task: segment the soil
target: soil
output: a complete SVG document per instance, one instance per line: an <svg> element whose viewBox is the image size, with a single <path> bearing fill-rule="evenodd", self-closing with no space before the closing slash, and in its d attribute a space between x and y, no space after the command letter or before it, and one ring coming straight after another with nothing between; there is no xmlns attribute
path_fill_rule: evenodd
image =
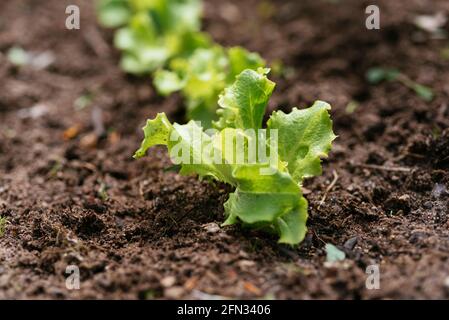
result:
<svg viewBox="0 0 449 320"><path fill-rule="evenodd" d="M146 158L136 161L131 156L140 143L144 121L162 110L174 121L183 122L184 109L180 97L161 98L153 90L150 79L127 76L118 67L119 54L112 46L113 32L97 26L93 3L89 0L18 0L0 2L0 216L6 220L5 231L0 240L0 298L74 299L95 298L129 299L178 298L202 299L215 297L296 299L449 298L449 60L442 53L448 46L448 40L418 29L413 22L416 15L442 13L449 16L449 2L445 0L376 1L381 10L381 30L365 29L365 7L373 2L354 0L326 1L309 0L297 1L206 0L205 29L222 45L242 45L260 53L271 62L282 61L286 67L285 75L272 77L278 84L269 109L303 107L318 99L330 102L337 140L321 176L307 181L304 186L310 206L307 238L298 248L276 244L276 238L263 233L243 229L238 226L218 228L223 219L223 206L230 189L224 185L198 181L195 177L182 177L172 170L164 148L155 148ZM365 80L366 69L374 66L397 68L410 78L433 89L436 95L432 102L425 102L412 91L395 81L372 85ZM12 45L53 56L54 62L40 71L38 66L14 67L5 56ZM81 30L65 30L65 7L74 3L81 8ZM67 265L78 265L81 273L81 290L66 290ZM365 285L367 265L380 265L380 290L368 290ZM325 243L333 243L346 253L347 260L332 264L326 263ZM357 101L358 106L352 113L346 108L351 101Z"/></svg>

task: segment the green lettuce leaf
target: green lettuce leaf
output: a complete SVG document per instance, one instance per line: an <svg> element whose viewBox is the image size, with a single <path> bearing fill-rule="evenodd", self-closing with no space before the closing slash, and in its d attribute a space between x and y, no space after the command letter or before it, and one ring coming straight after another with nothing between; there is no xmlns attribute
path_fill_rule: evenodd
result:
<svg viewBox="0 0 449 320"><path fill-rule="evenodd" d="M240 221L250 226L263 227L278 233L280 237L279 242L281 243L296 244L302 241L306 233L307 209L307 201L302 197L300 188L292 179L288 173L276 170L274 174L270 175L260 175L260 165L242 165L236 167L233 172L233 178L235 179L237 187L236 191L230 195L229 199L225 204L225 210L227 215L227 219L223 225L230 225Z"/></svg>
<svg viewBox="0 0 449 320"><path fill-rule="evenodd" d="M230 69L228 76L228 84L232 84L235 80L235 77L245 70L245 69L256 70L261 67L264 67L266 63L260 56L258 53L250 52L243 48L238 46L229 48L227 54L228 54Z"/></svg>
<svg viewBox="0 0 449 320"><path fill-rule="evenodd" d="M226 155L221 153L223 137L218 133L211 136L204 132L202 128L194 121L181 125L176 123L171 124L164 113L159 113L154 120L147 120L146 126L143 128L144 136L141 146L134 154L134 158L138 159L144 156L148 149L156 145L163 145L167 146L171 160L175 164L181 165L180 173L186 175L195 173L202 177L210 177L231 184L235 184L231 176L232 166L226 163ZM214 161L216 152L221 162Z"/></svg>
<svg viewBox="0 0 449 320"><path fill-rule="evenodd" d="M164 113L158 113L155 119L151 120L147 120L146 126L143 128L144 134L144 140L143 140L140 148L134 153L134 158L139 158L143 157L148 149L156 145L167 145L169 140L170 134L174 128Z"/></svg>
<svg viewBox="0 0 449 320"><path fill-rule="evenodd" d="M110 28L114 28L122 26L126 24L132 15L132 11L129 5L129 0L103 0L99 2L98 9L98 18L100 23L104 26Z"/></svg>
<svg viewBox="0 0 449 320"><path fill-rule="evenodd" d="M321 101L317 101L309 109L300 110L293 108L292 113L286 114L281 111L273 112L267 124L267 129L278 129L278 134L279 152L280 160L287 163L288 170L296 182L301 182L304 178L321 175L321 159L327 157L330 150L332 141L336 138L332 130L332 123L328 111L331 108L329 104Z"/></svg>
<svg viewBox="0 0 449 320"><path fill-rule="evenodd" d="M275 86L273 82L267 79L266 75L270 70L261 68L256 72L248 69L242 72L236 79L233 85L225 89L223 94L220 96L219 101L220 108L217 112L220 117L219 121L214 123L215 127L221 129L227 127L239 128L244 129L250 128L257 129L262 127L262 122L266 106L273 91Z"/></svg>
<svg viewBox="0 0 449 320"><path fill-rule="evenodd" d="M167 96L182 89L185 85L185 80L180 78L178 74L174 72L166 70L158 70L155 74L154 79L154 83L159 93L164 96Z"/></svg>

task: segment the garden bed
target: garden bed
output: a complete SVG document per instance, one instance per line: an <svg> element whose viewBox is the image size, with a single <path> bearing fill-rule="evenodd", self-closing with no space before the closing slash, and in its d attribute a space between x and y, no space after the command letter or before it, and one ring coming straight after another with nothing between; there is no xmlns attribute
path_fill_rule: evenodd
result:
<svg viewBox="0 0 449 320"><path fill-rule="evenodd" d="M205 28L222 45L241 45L258 52L270 62L281 61L288 69L284 76L274 77L278 85L268 108L288 111L294 106L304 107L319 99L331 103L335 132L339 136L320 177L305 181L305 195L309 202L308 234L298 248L278 244L275 237L236 226L220 228L223 217L223 205L230 190L226 185L198 181L195 177L183 177L168 169L171 165L164 148L153 149L145 159L133 160L132 155L139 145L144 120L164 111L172 121L184 122L182 99L176 95L164 99L156 94L149 79L127 76L118 67L119 53L112 47L112 32L98 26L92 1L19 0L0 3L0 216L6 220L4 234L0 239L0 298L210 298L214 296L241 298L449 298L449 99L449 59L441 53L448 45L447 39L435 39L412 23L417 15L441 12L449 16L449 3L445 1L376 1L381 9L381 29L368 31L365 27L365 7L370 3L356 0L340 1L206 1ZM396 68L418 82L432 88L436 97L430 102L424 101L411 90L395 81L371 85L365 79L366 70L376 66ZM5 56L12 46L20 46L28 51L49 53L55 59L46 69L38 70L32 67L15 68ZM65 30L65 7L74 3L81 8L81 30ZM81 271L81 290L67 290L65 269L70 264L79 266ZM380 264L380 290L368 290L365 286L367 265ZM346 260L332 265L326 264L325 243L335 244L346 253Z"/></svg>

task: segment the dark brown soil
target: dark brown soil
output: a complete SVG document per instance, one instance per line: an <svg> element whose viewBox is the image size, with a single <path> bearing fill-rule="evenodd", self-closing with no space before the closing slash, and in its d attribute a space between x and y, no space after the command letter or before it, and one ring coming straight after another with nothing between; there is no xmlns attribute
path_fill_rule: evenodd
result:
<svg viewBox="0 0 449 320"><path fill-rule="evenodd" d="M308 181L305 185L310 206L309 234L299 248L278 245L275 238L236 227L220 229L216 227L223 219L222 205L229 191L226 186L197 181L196 177L182 177L166 168L171 166L163 149L155 149L144 159L136 161L130 157L142 138L140 129L146 119L164 110L172 120L183 121L182 100L175 96L166 99L156 96L149 79L125 76L118 67L119 54L112 47L112 32L98 27L91 0L17 0L0 2L0 216L6 219L6 232L0 239L0 298L204 298L212 295L243 298L449 298L449 264L449 63L440 52L449 45L447 39L437 39L413 26L413 18L420 14L449 13L449 2L445 0L377 1L381 9L381 30L365 30L365 7L372 2L353 0L328 1L306 0L298 1L208 0L204 26L218 42L227 45L242 45L259 52L270 61L281 60L289 69L286 77L277 77L278 87L269 108L304 106L317 99L330 101L338 139L321 177ZM430 103L425 102L408 89L395 82L369 85L363 76L371 66L395 67L418 82L433 88L437 97ZM51 51L57 60L45 70L36 70L31 67L16 68L7 61L6 53L14 44L35 52ZM65 30L65 7L75 3L81 7L81 31ZM324 243L333 243L346 252L347 260L333 266L325 265ZM68 291L65 285L65 271L68 264L79 265L81 272L81 290ZM379 290L367 290L365 268L372 263L380 263L381 279ZM82 108L73 103L84 94L90 94L93 102ZM346 106L355 99L360 105L353 113L346 112ZM326 194L334 175L338 176L335 186Z"/></svg>

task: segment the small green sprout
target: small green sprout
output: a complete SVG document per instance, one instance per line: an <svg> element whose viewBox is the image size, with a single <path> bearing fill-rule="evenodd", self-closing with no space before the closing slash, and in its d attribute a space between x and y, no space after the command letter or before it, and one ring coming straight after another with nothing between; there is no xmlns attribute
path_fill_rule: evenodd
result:
<svg viewBox="0 0 449 320"><path fill-rule="evenodd" d="M107 201L109 198L108 191L107 193L108 187L104 182L101 182L97 192L98 195L103 201Z"/></svg>
<svg viewBox="0 0 449 320"><path fill-rule="evenodd" d="M449 60L449 47L445 47L447 48L443 48L441 51L441 57L445 60Z"/></svg>
<svg viewBox="0 0 449 320"><path fill-rule="evenodd" d="M6 229L7 220L6 217L0 217L0 237L3 237L5 233Z"/></svg>
<svg viewBox="0 0 449 320"><path fill-rule="evenodd" d="M345 257L345 253L332 244L328 243L325 245L326 255L326 261L329 262L335 262L344 260L346 256Z"/></svg>
<svg viewBox="0 0 449 320"><path fill-rule="evenodd" d="M29 61L30 59L29 54L22 48L17 46L10 48L7 54L7 57L9 61L13 64L17 66L22 66L26 65Z"/></svg>
<svg viewBox="0 0 449 320"><path fill-rule="evenodd" d="M77 98L74 102L74 108L77 110L81 110L85 108L91 104L93 99L93 95L90 93L85 93Z"/></svg>
<svg viewBox="0 0 449 320"><path fill-rule="evenodd" d="M424 101L429 102L433 100L434 96L432 89L426 86L419 84L412 80L407 76L396 69L390 69L378 67L375 67L368 70L366 74L366 78L370 84L378 84L384 81L397 81L412 90Z"/></svg>
<svg viewBox="0 0 449 320"><path fill-rule="evenodd" d="M347 105L345 109L345 111L347 114L351 114L355 112L359 106L359 103L357 101L351 100L353 101L350 101Z"/></svg>

